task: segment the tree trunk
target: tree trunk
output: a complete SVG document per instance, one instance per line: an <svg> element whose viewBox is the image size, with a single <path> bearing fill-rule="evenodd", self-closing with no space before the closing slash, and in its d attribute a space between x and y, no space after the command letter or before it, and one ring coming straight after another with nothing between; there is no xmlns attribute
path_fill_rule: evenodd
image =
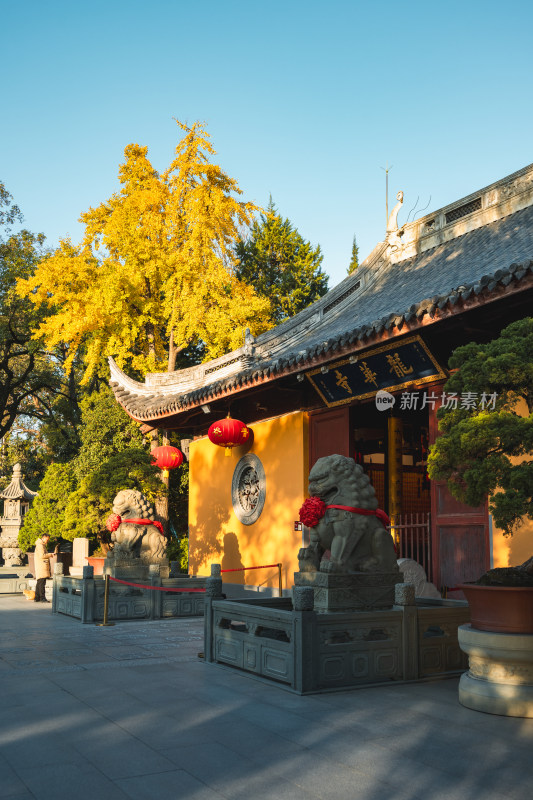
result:
<svg viewBox="0 0 533 800"><path fill-rule="evenodd" d="M177 349L174 342L174 333L175 332L171 331L169 343L168 368L167 372L171 372L175 370L176 361L177 355Z"/></svg>
<svg viewBox="0 0 533 800"><path fill-rule="evenodd" d="M153 323L147 323L145 327L148 345L148 355L154 359L154 364L156 359L155 336L155 331Z"/></svg>

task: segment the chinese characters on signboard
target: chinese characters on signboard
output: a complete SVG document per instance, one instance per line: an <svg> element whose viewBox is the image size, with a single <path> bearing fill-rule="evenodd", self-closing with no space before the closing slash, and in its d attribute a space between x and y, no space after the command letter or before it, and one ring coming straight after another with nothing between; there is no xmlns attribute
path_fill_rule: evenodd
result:
<svg viewBox="0 0 533 800"><path fill-rule="evenodd" d="M384 346L367 352L357 360L346 359L330 366L328 371L323 372L320 368L306 374L308 378L328 406L333 406L347 403L354 399L364 399L372 396L379 390L393 390L445 378L446 374L436 361L420 337L415 336L398 343Z"/></svg>

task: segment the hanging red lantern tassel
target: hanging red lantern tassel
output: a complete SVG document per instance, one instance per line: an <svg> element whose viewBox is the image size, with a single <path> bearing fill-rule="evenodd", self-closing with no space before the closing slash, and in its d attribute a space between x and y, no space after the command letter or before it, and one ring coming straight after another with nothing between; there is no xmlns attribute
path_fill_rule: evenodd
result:
<svg viewBox="0 0 533 800"><path fill-rule="evenodd" d="M163 476L166 478L169 474L169 470L179 467L183 463L184 457L182 452L176 447L165 445L154 449L151 453L152 459L152 464L163 470Z"/></svg>
<svg viewBox="0 0 533 800"><path fill-rule="evenodd" d="M231 418L228 413L228 417L213 423L208 430L208 437L212 443L225 447L225 455L229 456L232 448L243 444L250 438L250 429L242 421Z"/></svg>

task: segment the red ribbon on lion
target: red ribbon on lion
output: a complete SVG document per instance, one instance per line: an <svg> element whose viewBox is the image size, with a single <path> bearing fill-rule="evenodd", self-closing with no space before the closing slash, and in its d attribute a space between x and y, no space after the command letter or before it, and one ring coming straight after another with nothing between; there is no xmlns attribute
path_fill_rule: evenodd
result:
<svg viewBox="0 0 533 800"><path fill-rule="evenodd" d="M162 535L164 535L163 525L158 521L154 521L146 519L123 519L117 514L111 514L106 521L106 528L111 532L116 531L122 522L143 525L153 525L159 530Z"/></svg>
<svg viewBox="0 0 533 800"><path fill-rule="evenodd" d="M354 513L367 516L376 516L386 527L390 525L390 520L386 513L380 509L373 510L334 504L327 505L318 497L311 497L305 500L299 512L299 520L307 527L315 527L324 515L327 509L334 509L345 510Z"/></svg>

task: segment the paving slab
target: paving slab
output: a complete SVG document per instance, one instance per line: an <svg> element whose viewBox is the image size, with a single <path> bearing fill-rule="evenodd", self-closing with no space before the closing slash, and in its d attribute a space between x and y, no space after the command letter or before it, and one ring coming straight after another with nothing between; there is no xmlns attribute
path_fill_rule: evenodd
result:
<svg viewBox="0 0 533 800"><path fill-rule="evenodd" d="M69 800L134 798L140 800L250 800L345 800L529 800L533 781L533 720L501 717L479 713L459 706L457 679L378 687L301 697L237 671L206 664L197 654L203 650L203 620L198 618L119 622L106 629L51 613L51 606L28 603L23 596L0 596L0 799Z"/></svg>
<svg viewBox="0 0 533 800"><path fill-rule="evenodd" d="M157 798L161 800L223 800L224 796L206 786L203 782L195 778L184 770L174 770L170 772L136 778L130 778L117 781L118 785L128 797L134 800L153 800Z"/></svg>

